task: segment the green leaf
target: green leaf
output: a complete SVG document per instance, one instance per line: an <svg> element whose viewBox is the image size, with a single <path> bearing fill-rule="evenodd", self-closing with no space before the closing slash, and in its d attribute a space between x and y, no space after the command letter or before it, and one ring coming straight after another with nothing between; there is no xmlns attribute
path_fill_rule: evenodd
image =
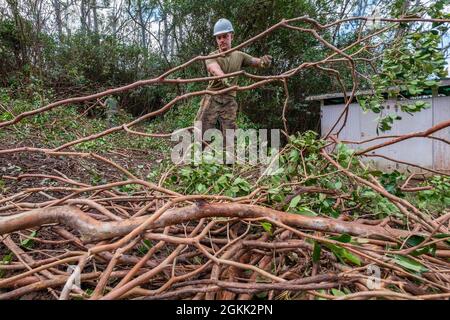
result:
<svg viewBox="0 0 450 320"><path fill-rule="evenodd" d="M180 171L180 173L184 176L190 176L192 174L192 170L189 168L182 168Z"/></svg>
<svg viewBox="0 0 450 320"><path fill-rule="evenodd" d="M436 251L436 244L431 244L433 245L428 245L418 249L412 252L411 255L416 256L418 256L422 254L430 254L434 256ZM413 235L406 240L406 243L408 247L414 247L420 245L425 239L424 237L416 235Z"/></svg>
<svg viewBox="0 0 450 320"><path fill-rule="evenodd" d="M34 240L32 239L27 238L23 240L22 240L20 244L23 247L28 249L31 248L34 243ZM33 238L36 237L37 233L38 232L34 231L28 236Z"/></svg>
<svg viewBox="0 0 450 320"><path fill-rule="evenodd" d="M298 204L301 199L300 195L298 195L294 197L290 202L289 207L291 208L295 208Z"/></svg>
<svg viewBox="0 0 450 320"><path fill-rule="evenodd" d="M313 253L312 258L313 262L316 263L320 261L321 245L316 241L314 241Z"/></svg>
<svg viewBox="0 0 450 320"><path fill-rule="evenodd" d="M351 236L347 234L343 234L339 236L330 237L330 239L334 239L333 240L345 243L349 243L351 240Z"/></svg>
<svg viewBox="0 0 450 320"><path fill-rule="evenodd" d="M351 262L359 266L361 265L361 260L356 256L344 249L343 253L343 257L350 262Z"/></svg>
<svg viewBox="0 0 450 320"><path fill-rule="evenodd" d="M284 168L279 168L273 172L271 170L269 173L274 176L280 175L284 172Z"/></svg>
<svg viewBox="0 0 450 320"><path fill-rule="evenodd" d="M152 244L149 239L145 239L142 241L142 245L137 248L140 253L144 255L145 254L146 254L153 245Z"/></svg>
<svg viewBox="0 0 450 320"><path fill-rule="evenodd" d="M347 288L343 288L344 293L347 294L351 294L352 292Z"/></svg>
<svg viewBox="0 0 450 320"><path fill-rule="evenodd" d="M361 193L361 197L369 198L372 199L377 197L378 195L377 193L371 190L366 190Z"/></svg>
<svg viewBox="0 0 450 320"><path fill-rule="evenodd" d="M399 265L405 269L418 273L421 273L429 271L426 267L416 261L415 261L410 258L398 255L393 255L392 257L395 263Z"/></svg>
<svg viewBox="0 0 450 320"><path fill-rule="evenodd" d="M250 186L246 184L243 184L239 186L241 190L246 191L244 192L249 192L250 190Z"/></svg>
<svg viewBox="0 0 450 320"><path fill-rule="evenodd" d="M344 296L347 295L343 292L337 289L333 288L332 287L331 291L334 296Z"/></svg>
<svg viewBox="0 0 450 320"><path fill-rule="evenodd" d="M148 247L146 248L149 249L153 246L150 240L146 239L144 239L143 242L144 246Z"/></svg>
<svg viewBox="0 0 450 320"><path fill-rule="evenodd" d="M225 184L227 181L227 177L224 175L223 175L219 177L216 182L218 183L216 184Z"/></svg>
<svg viewBox="0 0 450 320"><path fill-rule="evenodd" d="M417 256L424 254L430 254L433 256L435 256L437 246L435 245L437 244L431 244L413 251L411 254L411 255L416 257Z"/></svg>
<svg viewBox="0 0 450 320"><path fill-rule="evenodd" d="M193 258L193 262L198 265L202 264L202 258L198 256L196 256Z"/></svg>
<svg viewBox="0 0 450 320"><path fill-rule="evenodd" d="M233 183L233 185L237 185L242 184L247 182L242 178L239 177L235 179Z"/></svg>
<svg viewBox="0 0 450 320"><path fill-rule="evenodd" d="M325 244L325 246L331 250L340 261L344 263L347 261L355 264L359 266L361 265L361 262L359 258L349 252L344 248L340 246L332 244Z"/></svg>
<svg viewBox="0 0 450 320"><path fill-rule="evenodd" d="M364 111L366 111L367 110L366 105L366 101L368 101L364 98L360 97L361 98L357 98L359 104Z"/></svg>
<svg viewBox="0 0 450 320"><path fill-rule="evenodd" d="M297 213L302 215L309 216L317 216L317 213L316 213L308 208L306 207L301 207L297 209Z"/></svg>
<svg viewBox="0 0 450 320"><path fill-rule="evenodd" d="M319 193L319 201L323 202L326 198L327 196L325 194L321 193Z"/></svg>
<svg viewBox="0 0 450 320"><path fill-rule="evenodd" d="M266 292L260 292L254 295L259 299L265 299L267 298L267 294L269 293Z"/></svg>
<svg viewBox="0 0 450 320"><path fill-rule="evenodd" d="M12 260L12 252L11 252L8 254L4 255L2 259L0 264L5 265L10 264L10 263Z"/></svg>
<svg viewBox="0 0 450 320"><path fill-rule="evenodd" d="M231 193L235 194L239 192L239 187L237 186L233 186L229 189L231 192Z"/></svg>
<svg viewBox="0 0 450 320"><path fill-rule="evenodd" d="M207 189L205 185L200 183L201 184L197 184L196 189L198 193L204 193Z"/></svg>
<svg viewBox="0 0 450 320"><path fill-rule="evenodd" d="M406 244L411 247L414 247L418 245L424 241L425 239L424 237L416 235L413 235L407 239Z"/></svg>
<svg viewBox="0 0 450 320"><path fill-rule="evenodd" d="M293 149L293 151L292 149L289 155L289 160L292 162L297 162L299 159L299 151L297 149Z"/></svg>
<svg viewBox="0 0 450 320"><path fill-rule="evenodd" d="M429 87L437 86L439 82L434 80L428 80L424 82L425 85Z"/></svg>
<svg viewBox="0 0 450 320"><path fill-rule="evenodd" d="M384 172L377 170L373 170L375 171L370 171L369 173L374 176L378 177L382 175L383 173Z"/></svg>
<svg viewBox="0 0 450 320"><path fill-rule="evenodd" d="M260 223L264 230L270 234L271 236L272 234L272 225L270 223L266 222L262 222Z"/></svg>
<svg viewBox="0 0 450 320"><path fill-rule="evenodd" d="M276 187L278 188L270 188L268 191L269 194L279 194L280 192L280 188Z"/></svg>

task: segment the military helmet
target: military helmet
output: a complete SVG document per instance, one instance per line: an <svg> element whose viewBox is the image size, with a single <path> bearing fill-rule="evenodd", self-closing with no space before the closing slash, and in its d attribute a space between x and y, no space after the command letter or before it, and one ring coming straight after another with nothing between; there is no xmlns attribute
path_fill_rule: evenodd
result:
<svg viewBox="0 0 450 320"><path fill-rule="evenodd" d="M222 18L215 23L214 28L214 32L213 36L215 36L226 33L230 32L234 32L233 26L229 20Z"/></svg>

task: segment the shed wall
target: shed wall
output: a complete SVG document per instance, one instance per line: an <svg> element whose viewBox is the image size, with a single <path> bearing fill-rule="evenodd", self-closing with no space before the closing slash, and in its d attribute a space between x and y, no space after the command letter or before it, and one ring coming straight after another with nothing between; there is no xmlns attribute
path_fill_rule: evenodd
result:
<svg viewBox="0 0 450 320"><path fill-rule="evenodd" d="M340 140L353 141L362 141L381 136L399 135L426 130L440 122L450 119L450 96L436 97L421 100L429 103L431 107L413 115L408 114L396 108L394 101L387 101L384 113L394 113L402 117L402 120L395 122L391 131L376 133L378 115L370 111L364 112L356 102L349 106L349 112L346 124L339 136ZM408 169L415 172L421 172L420 168L400 164L378 156L382 156L428 168L443 171L450 171L450 145L434 139L422 138L414 138L373 151L368 158L373 161L378 168L390 170L394 169L403 170ZM321 129L322 135L326 135L344 110L344 104L326 105L322 104L322 114ZM349 144L353 149L364 149L372 145L378 144L392 138L384 138L360 144ZM434 136L450 140L450 127L434 133ZM335 135L343 123L343 118L333 131Z"/></svg>

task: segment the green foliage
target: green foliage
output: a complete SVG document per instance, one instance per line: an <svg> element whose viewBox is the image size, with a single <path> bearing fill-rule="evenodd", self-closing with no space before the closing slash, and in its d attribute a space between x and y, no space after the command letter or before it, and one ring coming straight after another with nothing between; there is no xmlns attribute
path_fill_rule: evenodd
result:
<svg viewBox="0 0 450 320"><path fill-rule="evenodd" d="M336 157L339 164L346 168L350 166L349 165L353 164L353 165L357 164L357 159L354 158L354 150L350 149L347 145L340 143L337 146L337 155Z"/></svg>
<svg viewBox="0 0 450 320"><path fill-rule="evenodd" d="M381 183L386 190L387 191L392 194L399 197L404 197L404 193L400 191L400 183L406 179L406 178L405 174L398 172L400 171L394 170L393 172L389 173L386 172L381 174L379 177Z"/></svg>
<svg viewBox="0 0 450 320"><path fill-rule="evenodd" d="M3 255L0 262L0 265L7 265L11 263L13 257L13 253L12 252L8 252L10 253ZM0 278L2 278L5 274L5 270L1 269L0 270Z"/></svg>
<svg viewBox="0 0 450 320"><path fill-rule="evenodd" d="M2 265L10 264L10 263L12 260L13 255L11 251L10 253L3 256L1 262Z"/></svg>
<svg viewBox="0 0 450 320"><path fill-rule="evenodd" d="M215 163L208 163L204 161L197 166L184 166L174 173L169 180L168 184L172 186L186 194L223 194L232 197L243 196L250 193L250 183L245 179L234 175L231 167Z"/></svg>
<svg viewBox="0 0 450 320"><path fill-rule="evenodd" d="M131 184L125 184L127 185L122 185L118 187L117 188L118 191L127 193L131 195L132 194L142 189L141 185Z"/></svg>
<svg viewBox="0 0 450 320"><path fill-rule="evenodd" d="M401 267L405 269L405 270L412 271L419 274L422 273L429 271L429 269L428 269L420 263L408 257L399 255L391 255L393 262L397 264Z"/></svg>
<svg viewBox="0 0 450 320"><path fill-rule="evenodd" d="M379 130L380 131L384 132L392 129L392 126L395 120L401 120L401 117L395 114L389 114L387 115L379 118L379 121L377 129L377 134L379 134Z"/></svg>
<svg viewBox="0 0 450 320"><path fill-rule="evenodd" d="M387 91L388 97L396 100L396 107L399 107L402 111L412 114L424 110L430 105L422 101L405 102L399 99L406 96L414 96L423 94L427 90L437 88L439 82L439 78L447 76L447 72L445 68L446 63L442 49L440 49L440 42L442 38L449 29L441 25L436 25L432 29L424 30L422 26L418 27L415 31L408 33L400 39L390 48L384 51L380 72L371 78L374 89L374 94L370 96L363 96L358 98L358 101L364 111L369 110L380 115L378 125L378 129L383 132L391 129L394 122L402 118L395 114L383 114L384 94Z"/></svg>
<svg viewBox="0 0 450 320"><path fill-rule="evenodd" d="M340 261L345 264L345 263L349 262L359 266L361 265L361 261L358 257L351 253L349 251L342 247L337 245L326 243L323 245L325 246L333 252L333 253L339 260Z"/></svg>
<svg viewBox="0 0 450 320"><path fill-rule="evenodd" d="M321 246L319 242L315 241L314 240L314 244L312 258L313 262L316 263L320 261Z"/></svg>
<svg viewBox="0 0 450 320"><path fill-rule="evenodd" d="M145 255L153 246L153 245L150 240L146 239L145 238L142 242L142 245L138 246L138 250L141 255Z"/></svg>
<svg viewBox="0 0 450 320"><path fill-rule="evenodd" d="M361 265L361 261L358 257L351 253L346 249L336 244L324 243L323 245L325 246L332 251L335 256L343 263L348 262L350 262L359 266ZM343 235L332 237L329 238L331 239L339 242L346 243L350 243L352 239L350 235L346 234L341 234Z"/></svg>
<svg viewBox="0 0 450 320"><path fill-rule="evenodd" d="M429 245L424 246L420 246L419 245L424 242L425 238L421 236L415 235L412 236L406 239L406 245L409 247L417 247L418 245L420 247L411 253L412 256L418 256L424 254L430 254L434 256L436 252L436 243Z"/></svg>
<svg viewBox="0 0 450 320"><path fill-rule="evenodd" d="M34 231L29 235L30 238L25 238L25 239L20 242L20 246L21 246L26 249L30 249L34 245L34 241L33 239L29 239L36 237L37 233L37 231Z"/></svg>
<svg viewBox="0 0 450 320"><path fill-rule="evenodd" d="M314 192L310 193L301 193L290 198L288 202L284 200L298 189L288 186L280 186L280 185L297 181L305 187L312 186L326 190L347 194L344 207L349 208L358 207L353 214L356 218L359 214L369 213L381 218L392 215L399 215L399 209L386 198L368 187L356 186L343 174L336 174L333 168L329 166L319 153L320 147L325 145L324 141L319 139L317 134L313 132L307 132L303 134L290 137L290 142L280 158L280 167L275 175L263 179L261 184L268 187L268 200L270 204L283 203L283 209L291 213L312 216L323 215L337 218L341 213L340 206L336 206L335 196L331 193ZM337 162L363 178L367 178L368 173L378 176L388 191L398 196L402 196L399 187L404 176L398 172L386 173L365 170L359 166L358 159L355 155L353 150L342 144L338 144L333 156Z"/></svg>
<svg viewBox="0 0 450 320"><path fill-rule="evenodd" d="M437 210L442 210L450 207L450 178L443 176L438 175L433 177L427 181L421 184L421 186L430 186L434 187L430 190L426 190L418 192L417 199L417 204L419 208L423 209L433 207Z"/></svg>
<svg viewBox="0 0 450 320"><path fill-rule="evenodd" d="M270 234L268 235L272 235L272 224L271 224L267 222L262 222L260 223L264 230L268 233Z"/></svg>
<svg viewBox="0 0 450 320"><path fill-rule="evenodd" d="M6 182L2 179L0 179L0 192L2 192L6 191L7 187L6 189Z"/></svg>
<svg viewBox="0 0 450 320"><path fill-rule="evenodd" d="M344 296L346 295L343 291L333 288L332 287L331 291L333 295L337 297Z"/></svg>

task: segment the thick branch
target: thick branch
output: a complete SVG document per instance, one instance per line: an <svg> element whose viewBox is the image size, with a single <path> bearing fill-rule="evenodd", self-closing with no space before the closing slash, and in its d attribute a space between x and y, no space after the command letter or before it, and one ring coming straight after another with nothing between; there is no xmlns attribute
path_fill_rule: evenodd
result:
<svg viewBox="0 0 450 320"><path fill-rule="evenodd" d="M302 216L279 211L260 206L230 203L195 205L171 209L166 212L156 221L148 226L149 229L159 228L208 217L222 217L246 219L263 218L269 218L291 226L326 232L339 233L346 233L357 236L387 239L410 236L411 232L384 227L364 225L354 222L348 222L327 218ZM0 234L3 234L51 223L59 223L76 230L81 233L83 241L96 241L126 235L148 219L148 215L132 219L118 221L102 222L92 218L75 206L61 206L59 207L37 209L11 216L0 217Z"/></svg>

